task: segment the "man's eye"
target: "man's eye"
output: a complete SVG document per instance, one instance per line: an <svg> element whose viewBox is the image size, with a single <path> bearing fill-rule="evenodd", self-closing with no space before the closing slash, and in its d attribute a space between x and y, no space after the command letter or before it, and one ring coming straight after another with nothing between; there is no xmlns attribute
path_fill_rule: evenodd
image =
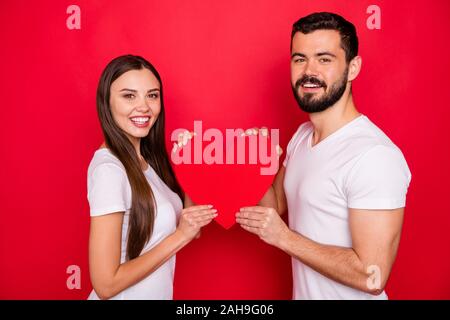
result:
<svg viewBox="0 0 450 320"><path fill-rule="evenodd" d="M326 63L331 62L331 59L325 58L321 58L319 61L322 63Z"/></svg>

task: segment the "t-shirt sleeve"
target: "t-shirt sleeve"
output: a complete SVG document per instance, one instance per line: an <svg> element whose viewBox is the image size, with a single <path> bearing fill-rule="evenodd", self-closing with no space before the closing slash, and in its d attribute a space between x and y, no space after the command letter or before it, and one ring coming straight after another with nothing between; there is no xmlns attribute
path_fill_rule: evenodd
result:
<svg viewBox="0 0 450 320"><path fill-rule="evenodd" d="M123 169L114 164L104 163L96 167L88 179L88 200L90 208L90 216L98 216L116 212L123 212L127 210L127 187L128 185L126 175Z"/></svg>
<svg viewBox="0 0 450 320"><path fill-rule="evenodd" d="M373 209L386 210L400 208L404 207L406 202L406 194L411 178L411 174L407 164L400 150L396 148L382 145L377 145L365 153L354 167L349 176L347 182L347 187L348 207L358 209Z"/></svg>
<svg viewBox="0 0 450 320"><path fill-rule="evenodd" d="M306 123L301 124L290 140L287 146L286 150L286 154L285 158L283 162L283 166L286 167L290 157L292 154L295 148L298 143L300 133L302 132L304 128Z"/></svg>

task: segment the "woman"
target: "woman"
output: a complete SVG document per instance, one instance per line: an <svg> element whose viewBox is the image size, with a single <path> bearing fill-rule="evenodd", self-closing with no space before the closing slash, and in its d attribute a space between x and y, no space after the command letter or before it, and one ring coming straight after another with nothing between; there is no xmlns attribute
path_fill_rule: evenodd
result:
<svg viewBox="0 0 450 320"><path fill-rule="evenodd" d="M199 234L200 229L212 221L217 215L217 211L210 205L194 206L189 197L183 193L171 167L165 146L164 129L165 122L162 84L159 74L149 62L139 56L125 55L112 60L102 73L97 90L97 110L105 141L99 150L95 152L88 169L88 195L91 219L89 247L90 275L93 289L88 299L172 299L175 258L176 253Z"/></svg>

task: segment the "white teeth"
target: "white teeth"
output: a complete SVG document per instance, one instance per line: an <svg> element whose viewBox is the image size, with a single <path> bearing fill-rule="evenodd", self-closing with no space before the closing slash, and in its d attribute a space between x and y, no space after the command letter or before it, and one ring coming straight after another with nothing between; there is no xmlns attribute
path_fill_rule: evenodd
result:
<svg viewBox="0 0 450 320"><path fill-rule="evenodd" d="M303 85L303 87L310 88L315 88L320 87L320 86L316 84L307 83Z"/></svg>
<svg viewBox="0 0 450 320"><path fill-rule="evenodd" d="M149 117L137 117L130 119L134 122L140 123L144 123L148 121L149 121Z"/></svg>

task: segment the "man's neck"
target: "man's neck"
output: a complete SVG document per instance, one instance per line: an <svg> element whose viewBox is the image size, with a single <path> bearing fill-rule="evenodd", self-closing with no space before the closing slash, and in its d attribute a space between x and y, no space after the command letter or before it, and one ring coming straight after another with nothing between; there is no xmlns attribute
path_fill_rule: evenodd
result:
<svg viewBox="0 0 450 320"><path fill-rule="evenodd" d="M322 112L310 114L310 119L314 127L314 133L312 143L313 146L317 144L336 131L359 116L361 115L357 110L354 104L351 93L345 98L344 96L334 105Z"/></svg>

